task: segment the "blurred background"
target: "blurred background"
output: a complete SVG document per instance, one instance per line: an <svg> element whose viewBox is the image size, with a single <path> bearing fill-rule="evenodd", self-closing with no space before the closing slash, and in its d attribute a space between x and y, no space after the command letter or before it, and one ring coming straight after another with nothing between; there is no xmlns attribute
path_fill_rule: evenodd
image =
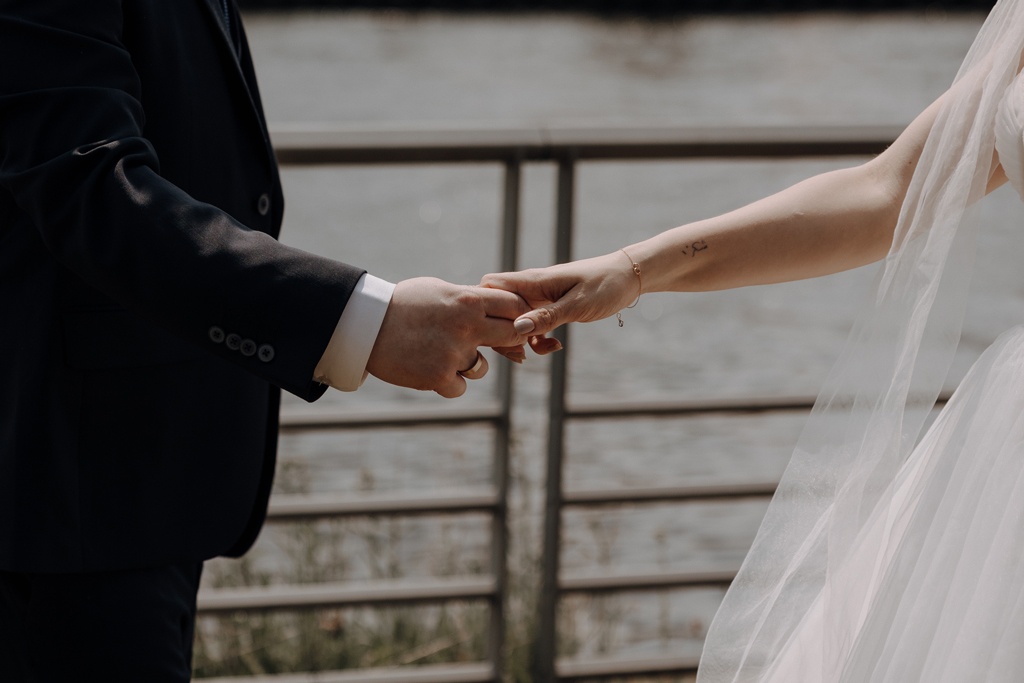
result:
<svg viewBox="0 0 1024 683"><path fill-rule="evenodd" d="M333 2L246 0L241 3L271 128L314 126L400 130L421 126L466 127L825 126L904 125L947 88L992 2L656 2ZM875 271L868 268L814 281L707 294L645 295L620 329L613 319L573 328L569 397L620 401L709 400L814 394L836 356ZM426 274L468 284L498 268L502 170L497 163L448 165L287 167L284 171L286 206L283 241L366 268L391 281ZM599 420L572 425L567 434L566 488L767 480L780 476L805 418L801 412L747 415ZM270 526L244 561L213 561L205 577L207 587L434 576L485 571L488 563L488 520L473 515L448 519L375 520ZM204 619L197 643L197 676L478 659L481 616L468 608L462 612L372 613L362 610L320 611L310 627L324 645L292 623L279 626L250 617ZM859 159L712 160L587 163L577 168L575 257L606 253L664 229L735 208L819 172L858 163ZM492 433L481 427L291 433L282 436L277 488L284 493L357 493L414 490L489 482ZM562 564L566 574L660 570L741 561L767 503L757 501L571 510L564 517ZM538 576L549 359L530 357L514 374L509 566L513 591L507 616L510 680L529 680L523 665L530 652ZM697 651L723 590L712 588L565 599L559 614L559 652L567 657L648 655ZM986 200L978 271L956 375L1002 331L1024 319L1024 286L1016 264L1024 244L1019 196L1005 187ZM539 163L524 165L520 266L545 266L553 261L555 166ZM329 392L317 410L393 410L449 404L435 396L388 387L371 378L356 394ZM459 401L479 401L494 392L493 372ZM307 407L290 398L282 410L299 414Z"/></svg>

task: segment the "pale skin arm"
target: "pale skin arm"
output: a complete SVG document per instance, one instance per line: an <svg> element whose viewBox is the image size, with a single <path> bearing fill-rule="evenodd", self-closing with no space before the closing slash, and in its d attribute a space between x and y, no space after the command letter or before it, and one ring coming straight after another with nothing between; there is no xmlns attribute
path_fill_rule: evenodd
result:
<svg viewBox="0 0 1024 683"><path fill-rule="evenodd" d="M882 259L890 247L899 212L928 134L944 97L951 97L951 90L921 113L886 151L860 166L829 172L807 179L776 194L721 216L679 226L610 254L541 269L486 275L480 284L518 293L535 309L516 320L516 329L530 335L530 345L540 354L560 349L558 341L544 336L562 323L600 320L615 314L637 298L642 281L642 293L665 291L688 292L716 290L805 279L855 268ZM988 191L1002 185L1007 178L994 158ZM515 361L522 358L522 348L501 350ZM641 278L634 273L631 262L639 263Z"/></svg>

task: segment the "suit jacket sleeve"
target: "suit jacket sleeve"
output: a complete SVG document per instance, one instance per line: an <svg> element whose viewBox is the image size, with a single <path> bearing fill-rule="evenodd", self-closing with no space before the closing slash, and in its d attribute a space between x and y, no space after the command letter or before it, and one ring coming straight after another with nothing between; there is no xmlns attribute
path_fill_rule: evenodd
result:
<svg viewBox="0 0 1024 683"><path fill-rule="evenodd" d="M38 231L52 257L92 288L187 340L224 357L310 401L325 389L311 378L361 270L285 246L276 240L277 225L252 227L220 208L232 202L197 198L198 191L182 189L191 171L176 169L169 180L153 142L147 138L147 108L172 98L187 98L206 73L224 73L224 64L196 64L173 72L194 77L153 84L141 75L123 30L126 0L56 0L0 0L0 103L0 185ZM194 118L206 115L223 136L248 135L258 148L266 138L260 111L249 121L228 122L217 101L189 103ZM224 342L229 334L250 341L271 353L243 353ZM278 181L269 144L266 149L265 184ZM188 45L177 45L178 51L164 54L167 60L187 60L195 57ZM255 204L255 196L241 198L225 189L224 197ZM245 161L239 160L238 175L255 173Z"/></svg>

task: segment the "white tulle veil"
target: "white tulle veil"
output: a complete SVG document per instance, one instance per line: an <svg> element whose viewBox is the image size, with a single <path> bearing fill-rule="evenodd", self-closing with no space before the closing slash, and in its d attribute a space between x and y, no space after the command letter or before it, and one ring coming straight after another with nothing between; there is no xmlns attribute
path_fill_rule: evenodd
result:
<svg viewBox="0 0 1024 683"><path fill-rule="evenodd" d="M865 525L889 514L896 475L917 443L924 424L944 384L960 336L974 252L977 201L983 197L991 171L1000 102L1017 75L1024 45L1024 0L1001 0L993 9L972 46L931 131L901 211L892 248L880 270L875 287L821 393L755 541L710 630L701 664L699 683L764 681L810 611L818 608L821 619L811 673L793 683L870 682L850 671L850 654L865 646L859 630L867 617L865 599L878 579L878 568L898 556L884 534L864 540ZM855 547L861 572L841 572Z"/></svg>

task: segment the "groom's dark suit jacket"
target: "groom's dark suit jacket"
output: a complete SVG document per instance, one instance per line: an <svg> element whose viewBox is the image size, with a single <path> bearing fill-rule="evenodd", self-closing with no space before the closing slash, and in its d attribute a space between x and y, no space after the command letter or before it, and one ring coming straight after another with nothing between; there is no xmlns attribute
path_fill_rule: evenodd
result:
<svg viewBox="0 0 1024 683"><path fill-rule="evenodd" d="M282 215L282 193L243 34L228 34L220 0L0 0L0 570L59 572L129 568L243 552L262 524L274 464L279 386L311 401L324 391L311 376L361 271L276 242Z"/></svg>

